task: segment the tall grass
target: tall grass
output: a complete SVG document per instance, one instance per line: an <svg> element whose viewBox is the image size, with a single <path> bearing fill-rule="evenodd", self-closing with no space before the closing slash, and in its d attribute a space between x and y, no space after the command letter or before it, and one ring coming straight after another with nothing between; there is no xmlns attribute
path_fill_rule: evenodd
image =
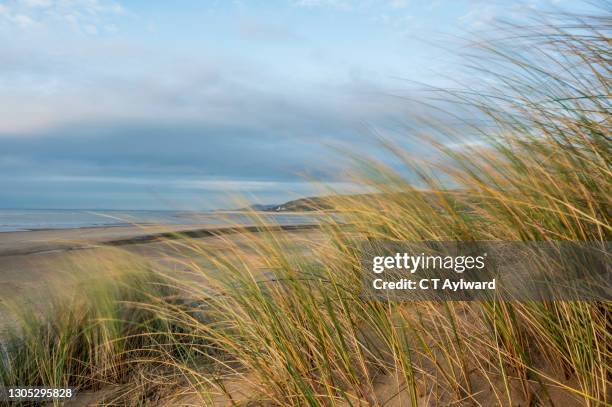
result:
<svg viewBox="0 0 612 407"><path fill-rule="evenodd" d="M336 215L328 215L319 233L298 234L268 229L261 218L262 230L224 238L223 248L190 238L172 242L185 273L164 271L162 294L141 283L117 307L118 287L89 295L86 304L62 309L50 323L26 323L33 331L20 331L20 344L10 349L0 370L3 383L94 386L98 382L121 382L124 355L131 355L128 384L163 383L176 393L165 401L171 405L386 406L463 405L501 405L610 406L611 347L610 302L380 302L363 298L361 288L360 242L370 239L399 240L610 241L611 174L609 17L557 16L555 22L520 28L510 26L498 40L481 44L477 70L487 87L462 90L431 89L454 107L465 106L486 120L477 126L465 121L461 132L436 124L427 138L420 132L416 140L433 146L439 158L427 162L388 140L383 145L401 166L391 167L359 157L353 178L376 193L353 196L334 195L325 201ZM140 396L133 404L154 403ZM466 132L476 139L464 144ZM447 112L462 118L460 109Z"/></svg>
<svg viewBox="0 0 612 407"><path fill-rule="evenodd" d="M219 257L195 243L190 249L214 260L214 273L196 267L191 271L207 275L206 287L214 287L214 295L198 297L206 306L210 323L194 323L189 335L205 338L228 354L217 379L196 378L210 392L232 393L217 383L238 378L255 390L251 396L275 405L558 405L608 405L611 373L610 302L379 303L362 299L360 288L359 242L368 239L398 240L609 241L610 235L611 182L609 17L557 15L553 24L536 21L529 27L506 26L505 36L480 46L476 69L486 87L461 90L431 89L455 106L466 106L482 119L478 126L465 121L461 133L436 124L426 139L421 132L414 140L431 144L442 158L427 162L388 140L384 144L387 152L404 165L400 169L358 157L359 165L354 179L377 193L355 196L337 196L326 200L350 227L343 226L333 217L324 227L325 240L299 243L309 254L296 253L294 238L278 233L249 237L250 250L226 242L234 250ZM170 313L179 320L191 320L192 309L175 309ZM461 118L461 111L453 108L448 114ZM474 138L470 143L463 142L467 133Z"/></svg>
<svg viewBox="0 0 612 407"><path fill-rule="evenodd" d="M164 298L168 291L146 261L141 258L116 249L100 249L102 251L84 254L64 264L72 273L62 273L59 278L49 284L43 298L31 303L17 302L5 305L1 311L11 316L9 326L0 339L0 384L9 387L36 386L62 388L71 387L78 391L85 389L95 391L123 384L133 379L134 373L140 369L137 361L146 358L152 360L155 355L160 336L149 333L172 331L164 320L139 305L154 298Z"/></svg>

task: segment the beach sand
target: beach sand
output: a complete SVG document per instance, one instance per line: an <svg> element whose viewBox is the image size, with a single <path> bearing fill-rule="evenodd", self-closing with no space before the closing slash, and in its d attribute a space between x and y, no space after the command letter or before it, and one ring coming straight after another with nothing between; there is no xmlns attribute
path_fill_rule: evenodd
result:
<svg viewBox="0 0 612 407"><path fill-rule="evenodd" d="M75 289L74 281L85 282L90 278L99 278L99 267L94 272L82 267L73 267L85 258L107 258L111 251L119 248L143 256L147 261L164 262L175 261L179 257L192 255L179 253L167 242L186 236L203 242L217 250L224 250L229 235L233 241L244 238L239 232L247 230L256 230L256 226L250 225L232 227L202 224L194 225L124 226L0 233L0 328L10 319L7 310L1 306L25 303L36 303L48 298L51 290L61 290L66 294ZM298 226L277 226L293 233L312 235L317 232L317 225L302 225Z"/></svg>

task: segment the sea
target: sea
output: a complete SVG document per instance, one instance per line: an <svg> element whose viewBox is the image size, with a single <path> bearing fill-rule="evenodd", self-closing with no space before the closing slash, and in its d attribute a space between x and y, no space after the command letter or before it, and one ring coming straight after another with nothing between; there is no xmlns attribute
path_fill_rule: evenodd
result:
<svg viewBox="0 0 612 407"><path fill-rule="evenodd" d="M137 225L151 225L155 224L168 225L208 224L219 225L244 225L253 223L252 216L246 213L214 211L192 212L183 211L125 210L79 210L57 209L0 209L0 232L7 232L64 229ZM294 214L267 212L261 215L271 223L283 225L296 225L317 223L315 216L306 214Z"/></svg>

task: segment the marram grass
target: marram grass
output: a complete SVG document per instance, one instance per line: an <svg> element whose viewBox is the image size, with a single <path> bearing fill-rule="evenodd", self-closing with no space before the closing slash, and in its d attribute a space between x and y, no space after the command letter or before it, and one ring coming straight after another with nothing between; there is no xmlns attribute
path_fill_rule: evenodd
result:
<svg viewBox="0 0 612 407"><path fill-rule="evenodd" d="M157 270L156 276L140 270L141 265L116 263L115 268L128 271L125 283L103 284L76 307L70 302L54 307L47 323L31 316L13 338L13 347L5 348L0 376L5 384L73 385L85 390L118 386L113 399L123 405L414 406L458 405L503 406L609 406L612 369L611 303L607 302L521 302L437 303L429 302L387 303L365 300L360 294L359 242L365 239L406 240L609 241L612 188L610 126L610 18L579 16L557 16L556 23L509 29L522 42L523 54L500 40L483 46L484 62L476 67L488 88L459 91L434 90L453 105L467 106L487 124L460 128L478 136L478 142L460 144L464 135L440 125L432 126L428 143L444 158L426 163L390 141L383 145L402 165L400 169L360 158L352 177L375 193L356 196L333 196L326 201L340 217L321 210L326 219L319 233L298 234L272 230L227 237L222 250L193 238L170 242L185 273ZM485 67L488 60L496 69Z"/></svg>

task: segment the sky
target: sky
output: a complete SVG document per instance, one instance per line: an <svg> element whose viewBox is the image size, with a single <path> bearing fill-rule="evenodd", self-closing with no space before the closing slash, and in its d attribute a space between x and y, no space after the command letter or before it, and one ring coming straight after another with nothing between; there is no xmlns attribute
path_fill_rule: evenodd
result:
<svg viewBox="0 0 612 407"><path fill-rule="evenodd" d="M534 0L529 2L458 0L175 0L0 0L0 208L176 209L208 209L232 207L237 194L258 203L276 203L322 192L314 178L343 193L360 190L341 176L348 165L339 151L367 151L374 129L388 131L418 107L399 96L410 94L411 83L420 82L441 86L458 73L461 62L452 50L475 33L487 31L498 18L520 19L532 9L572 8L577 4L569 0Z"/></svg>

